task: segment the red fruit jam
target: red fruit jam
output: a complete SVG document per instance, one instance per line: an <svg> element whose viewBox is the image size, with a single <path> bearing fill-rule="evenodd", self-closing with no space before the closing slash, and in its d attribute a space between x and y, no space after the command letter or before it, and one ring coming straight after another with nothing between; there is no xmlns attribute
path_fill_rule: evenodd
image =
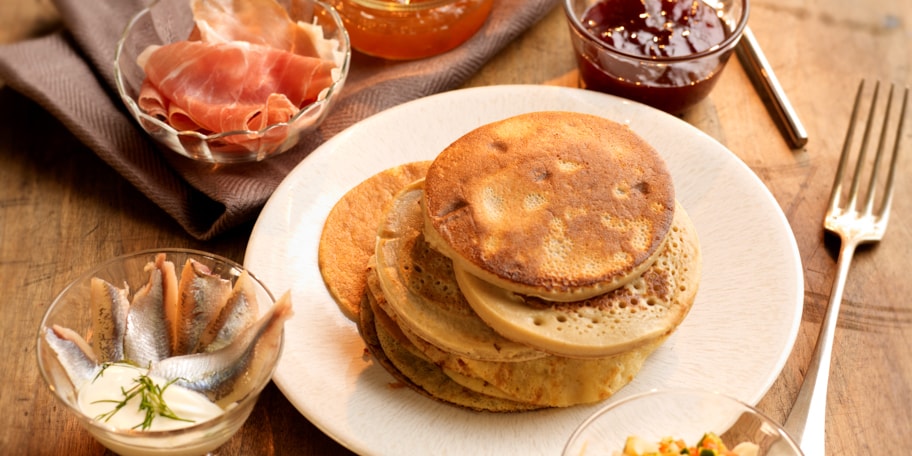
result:
<svg viewBox="0 0 912 456"><path fill-rule="evenodd" d="M589 33L611 50L601 49L596 46L581 46L577 49L581 79L586 88L618 95L653 106L676 115L708 95L731 52L731 47L716 53L712 52L733 33L726 26L716 10L699 0L602 0L589 7L580 22Z"/></svg>

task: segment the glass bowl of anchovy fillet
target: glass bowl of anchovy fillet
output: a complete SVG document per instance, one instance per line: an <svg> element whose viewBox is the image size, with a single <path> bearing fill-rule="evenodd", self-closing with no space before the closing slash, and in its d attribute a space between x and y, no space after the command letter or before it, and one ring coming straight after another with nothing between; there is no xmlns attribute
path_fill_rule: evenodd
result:
<svg viewBox="0 0 912 456"><path fill-rule="evenodd" d="M37 333L37 356L40 370L52 393L92 436L113 452L123 455L201 455L217 449L236 433L250 414L262 390L270 381L283 347L284 323L292 314L289 292L276 300L265 285L236 262L208 253L186 249L157 249L138 252L114 258L80 275L62 290L48 308Z"/></svg>

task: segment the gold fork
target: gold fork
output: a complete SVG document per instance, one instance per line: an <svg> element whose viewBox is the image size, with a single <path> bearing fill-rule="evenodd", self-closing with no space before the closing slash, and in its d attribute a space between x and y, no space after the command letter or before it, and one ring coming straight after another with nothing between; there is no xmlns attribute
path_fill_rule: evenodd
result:
<svg viewBox="0 0 912 456"><path fill-rule="evenodd" d="M875 85L848 197L842 203L843 181L853 142L852 138L863 97L864 80L859 86L850 122L830 197L829 205L824 222L824 228L840 236L841 245L837 263L837 274L815 349L796 401L785 424L785 428L798 443L807 456L825 455L825 440L824 436L827 388L834 334L845 283L851 261L858 244L881 241L887 225L893 194L894 179L899 152L909 92L908 87L903 92L899 118L894 129L889 130L894 87L890 87L875 157L867 187L866 199L862 207L858 207L858 194L869 140L873 127L880 86L879 82ZM879 208L875 210L874 199L878 174L890 130L895 136L887 179Z"/></svg>

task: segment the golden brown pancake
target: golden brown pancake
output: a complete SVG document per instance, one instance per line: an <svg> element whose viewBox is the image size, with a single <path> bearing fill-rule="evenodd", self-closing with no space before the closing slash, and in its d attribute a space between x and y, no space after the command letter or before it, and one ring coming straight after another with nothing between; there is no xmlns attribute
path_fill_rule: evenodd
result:
<svg viewBox="0 0 912 456"><path fill-rule="evenodd" d="M398 323L445 350L469 358L493 361L517 361L544 357L544 353L523 344L504 338L479 318L460 292L453 270L451 260L428 246L422 238L423 219L420 203L422 195L422 181L418 180L406 187L391 203L378 232L376 251L376 263L378 280L389 307L385 309Z"/></svg>
<svg viewBox="0 0 912 456"><path fill-rule="evenodd" d="M401 189L416 179L423 178L430 161L408 163L384 170L363 181L346 193L330 211L324 225L318 249L318 262L321 273L328 290L344 314L355 322L361 307L360 302L365 290L365 274L368 258L374 254L377 227L388 204Z"/></svg>
<svg viewBox="0 0 912 456"><path fill-rule="evenodd" d="M424 366L409 376L430 376L429 368L436 379L441 371L452 382L472 392L469 398L446 398L447 402L473 401L478 409L478 400L488 404L492 397L507 400L506 404L519 403L527 407L563 407L600 401L610 396L633 379L647 357L664 341L665 337L658 338L628 351L604 358L573 358L550 356L530 360L511 362L497 362L476 360L445 351L423 339L399 323L399 319L386 313L389 306L379 286L379 279L371 266L368 276L368 293L378 331L393 339L383 344L385 353L391 350L401 353L392 355L402 360L407 354L409 367L403 367L400 372ZM495 402L498 407L505 407L505 403Z"/></svg>
<svg viewBox="0 0 912 456"><path fill-rule="evenodd" d="M491 395L528 404L546 407L565 407L601 401L611 396L631 381L640 370L645 361L664 341L667 337L660 337L629 350L610 356L599 358L574 358L554 356L519 362L491 362L469 359L444 352L430 344L412 341L425 357L440 367L446 375L465 387Z"/></svg>
<svg viewBox="0 0 912 456"><path fill-rule="evenodd" d="M699 284L701 272L701 253L697 233L685 210L678 204L668 239L655 262L639 276L624 286L608 293L577 302L557 303L514 293L486 282L457 267L455 273L462 292L477 314L498 332L506 337L553 354L576 357L602 357L624 352L668 335L675 330L692 307Z"/></svg>
<svg viewBox="0 0 912 456"><path fill-rule="evenodd" d="M593 357L590 351L580 351L582 357L538 356L533 359L481 359L477 356L466 356L465 341L491 332L492 328L474 314L461 314L449 308L464 309L466 305L454 279L450 260L431 249L422 240L420 207L421 181L407 187L390 206L384 227L379 232L377 256L380 263L386 263L383 257L397 259L368 276L368 289L381 309L397 326L395 333L409 340L398 345L407 347L412 355L439 366L443 373L462 386L481 394L544 407L563 407L603 400L631 381L649 355L661 344L678 324L665 328L662 332L641 334L634 342L626 341L623 349L606 356ZM694 234L682 208L675 213L686 222L673 225L668 243L656 263L639 278L625 287L592 299L602 306L624 307L633 312L638 309L646 324L657 325L651 320L670 315L641 309L673 299L665 287L680 285L681 281L672 283L673 276L657 270L667 264L696 261L676 269L682 273L686 270L699 275L699 253L688 250L695 246L695 239L683 239ZM668 258L673 247L688 258ZM684 298L689 307L696 290L695 285ZM472 324L459 325L459 320L467 315L472 317ZM435 289L442 284L450 291L444 294ZM461 341L463 345L456 351L447 348ZM422 291L424 287L432 285L437 292ZM528 308L530 314L541 313L540 309ZM610 332L613 324L606 319L604 323ZM398 304L386 290L393 290ZM619 337L631 337L621 329ZM666 318L658 324L670 324ZM558 303L562 306L581 303ZM515 343L498 335L499 339ZM433 340L424 338L429 333Z"/></svg>
<svg viewBox="0 0 912 456"><path fill-rule="evenodd" d="M535 410L543 407L486 395L467 388L455 382L443 373L441 369L418 354L405 337L398 331L398 327L377 305L372 294L368 292L364 295L363 305L359 312L359 331L367 346L368 350L384 369L400 382L427 397L450 404L477 411L502 412L511 412Z"/></svg>
<svg viewBox="0 0 912 456"><path fill-rule="evenodd" d="M484 280L511 291L555 301L578 301L621 287L648 267L660 250L674 213L674 191L671 178L660 155L628 127L594 115L568 112L532 112L484 125L456 140L436 157L427 173L424 199L426 240L461 268Z"/></svg>
<svg viewBox="0 0 912 456"><path fill-rule="evenodd" d="M676 203L670 176L659 154L627 127L600 117L569 112L535 112L484 125L452 143L434 161L403 165L374 176L350 191L329 213L320 244L319 262L325 283L345 314L354 320L373 357L400 382L430 398L474 410L505 412L592 403L608 398L634 378L647 358L676 329L693 305L701 274L699 239L687 213Z"/></svg>

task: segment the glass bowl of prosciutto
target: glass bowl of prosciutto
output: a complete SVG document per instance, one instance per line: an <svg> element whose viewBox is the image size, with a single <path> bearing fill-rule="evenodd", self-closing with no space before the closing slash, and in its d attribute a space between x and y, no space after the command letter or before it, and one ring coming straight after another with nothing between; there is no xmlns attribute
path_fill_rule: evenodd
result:
<svg viewBox="0 0 912 456"><path fill-rule="evenodd" d="M566 456L611 455L626 456L665 455L787 456L803 456L800 448L782 427L763 413L738 399L719 392L689 389L665 389L648 391L617 400L599 408L576 429L567 443L562 454Z"/></svg>
<svg viewBox="0 0 912 456"><path fill-rule="evenodd" d="M212 163L235 163L259 161L292 149L304 135L313 134L328 114L348 75L351 53L349 37L340 17L333 7L320 1L308 0L157 0L130 20L116 46L114 68L115 83L122 101L143 130L173 151L195 160Z"/></svg>
<svg viewBox="0 0 912 456"><path fill-rule="evenodd" d="M119 455L201 455L217 449L232 437L247 419L264 387L268 384L282 351L285 321L293 315L289 292L276 299L262 283L239 264L216 255L188 249L160 249L133 253L109 260L77 277L59 293L47 310L37 334L37 355L39 368L53 395L98 442Z"/></svg>

